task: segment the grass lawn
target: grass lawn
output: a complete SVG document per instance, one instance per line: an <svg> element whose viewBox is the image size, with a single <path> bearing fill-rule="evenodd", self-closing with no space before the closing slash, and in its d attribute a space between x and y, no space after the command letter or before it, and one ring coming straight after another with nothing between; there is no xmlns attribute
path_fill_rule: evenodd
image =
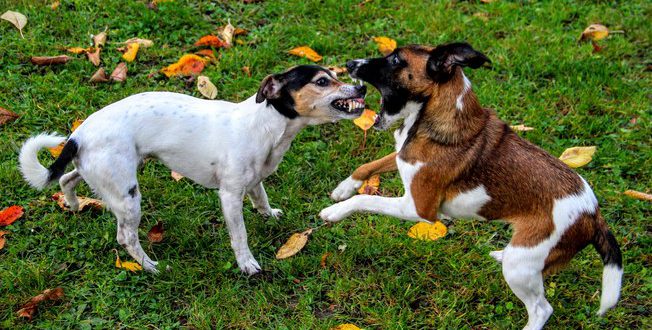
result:
<svg viewBox="0 0 652 330"><path fill-rule="evenodd" d="M606 218L623 249L625 271L621 302L602 319L595 316L599 303L602 263L593 248L584 249L564 271L547 279L547 297L555 310L547 329L619 329L652 328L652 240L650 223L652 204L622 195L628 189L650 192L652 188L651 62L652 6L649 1L502 1L371 1L360 7L360 1L266 1L249 5L239 1L168 1L160 3L157 11L146 8L146 1L108 1L62 0L58 10L50 9L51 1L2 0L0 11L15 10L29 17L23 39L11 23L0 21L0 106L20 114L20 119L0 127L0 209L17 203L26 209L24 217L8 227L7 244L0 252L0 328L200 328L327 329L346 322L373 329L522 328L527 320L525 308L506 285L499 266L487 253L508 244L511 229L501 222L484 223L462 219L448 222L449 235L434 242L415 241L405 235L411 224L384 216L360 215L314 232L306 248L293 258L277 262L273 255L290 234L321 223L317 212L332 203L327 194L359 165L393 151L392 132L369 131L366 151L357 150L364 133L349 121L304 129L275 173L265 181L271 204L286 211L283 220L264 219L246 203L245 208L250 245L265 274L249 278L237 270L216 193L185 180L175 183L166 167L154 161L147 162L139 176L144 201L140 235L148 255L173 267L157 276L142 272L132 273L114 268L116 248L123 260L131 259L115 240L116 222L111 212L63 213L49 197L60 189L54 185L42 192L29 188L17 170L17 153L25 138L45 130L68 134L72 123L115 101L135 93L154 90L174 91L200 97L195 85L156 72L191 50L193 42L228 22L251 31L242 44L219 52L219 61L203 70L218 88L218 98L240 102L254 93L263 77L309 60L288 55L288 49L307 44L324 56L322 65L339 65L352 58L380 56L371 37L390 36L401 45L413 43L430 44L466 40L493 60L493 69L466 70L481 103L496 110L505 121L536 128L521 135L555 155L572 146L598 146L592 163L577 170L594 188ZM63 55L63 47L90 45L89 35L103 30L109 27L109 42L102 54L102 65L109 73L121 61L118 42L134 37L153 39L155 46L141 50L135 62L128 64L128 79L123 83L90 84L88 80L97 68L83 57L61 66L38 67L29 63L30 56ZM15 313L31 296L58 285L66 289L63 302L44 304L31 322L19 319ZM594 54L589 43L577 44L580 31L594 22L625 32L597 42L605 48ZM397 174L382 175L381 190L384 195L400 195L403 187ZM147 245L146 231L161 219L167 232L162 244ZM375 107L380 94L373 89L367 102ZM92 195L83 183L77 194ZM322 269L320 261L325 253L331 253ZM251 67L251 77L242 72L244 66ZM43 161L52 162L51 156L44 152Z"/></svg>

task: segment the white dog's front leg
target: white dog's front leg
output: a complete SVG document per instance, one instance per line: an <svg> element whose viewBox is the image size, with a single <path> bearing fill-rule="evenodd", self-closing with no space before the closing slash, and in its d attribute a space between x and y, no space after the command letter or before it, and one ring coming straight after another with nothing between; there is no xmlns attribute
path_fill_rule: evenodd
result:
<svg viewBox="0 0 652 330"><path fill-rule="evenodd" d="M335 222L340 221L355 212L368 212L395 217L405 220L414 221L426 221L418 216L415 209L414 204L410 198L406 196L395 198L367 195L357 195L347 200L330 206L324 209L320 212L320 216L324 221Z"/></svg>
<svg viewBox="0 0 652 330"><path fill-rule="evenodd" d="M239 268L247 274L252 275L258 273L261 269L258 263L253 256L249 248L247 241L247 235L242 212L242 208L244 193L231 191L224 189L220 189L219 194L225 219L229 233L231 244L234 251Z"/></svg>
<svg viewBox="0 0 652 330"><path fill-rule="evenodd" d="M358 188L362 185L363 181L357 180L350 176L339 183L337 187L333 191L330 196L332 200L338 201L342 201L347 199L354 195Z"/></svg>
<svg viewBox="0 0 652 330"><path fill-rule="evenodd" d="M250 198L254 207L261 214L265 216L269 216L273 217L277 219L281 217L283 213L281 209L274 209L270 206L267 195L262 182L259 183L247 193Z"/></svg>

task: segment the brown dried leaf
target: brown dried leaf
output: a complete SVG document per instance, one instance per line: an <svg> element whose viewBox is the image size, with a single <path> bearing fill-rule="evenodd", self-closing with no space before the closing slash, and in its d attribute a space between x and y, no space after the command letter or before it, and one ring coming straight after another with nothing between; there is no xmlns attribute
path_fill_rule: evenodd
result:
<svg viewBox="0 0 652 330"><path fill-rule="evenodd" d="M248 77L251 77L251 73L250 68L249 66L244 66L243 65L242 70Z"/></svg>
<svg viewBox="0 0 652 330"><path fill-rule="evenodd" d="M55 10L59 7L60 3L60 1L56 0L58 1L54 1L50 6L51 10Z"/></svg>
<svg viewBox="0 0 652 330"><path fill-rule="evenodd" d="M346 68L346 67L331 66L327 68L330 69L328 70L335 72L336 76L337 75L343 74L348 72Z"/></svg>
<svg viewBox="0 0 652 330"><path fill-rule="evenodd" d="M582 33L580 37L580 41L589 39L593 41L601 40L605 38L609 35L609 30L606 26L599 24L592 24L585 29Z"/></svg>
<svg viewBox="0 0 652 330"><path fill-rule="evenodd" d="M64 64L73 59L73 58L70 57L66 55L58 55L60 56L55 56L35 57L31 57L31 63L35 65L44 66L51 65Z"/></svg>
<svg viewBox="0 0 652 330"><path fill-rule="evenodd" d="M103 202L97 199L89 198L87 197L77 196L79 202L79 206L78 213L86 209L101 210L104 206ZM64 193L60 192L56 192L52 197L53 200L55 200L62 210L71 211L65 203Z"/></svg>
<svg viewBox="0 0 652 330"><path fill-rule="evenodd" d="M312 233L313 229L312 228L302 232L293 234L288 240L278 251L276 255L276 259L284 259L290 257L294 255L304 248L308 240L308 236Z"/></svg>
<svg viewBox="0 0 652 330"><path fill-rule="evenodd" d="M109 80L109 78L106 73L104 68L99 68L93 75L90 79L89 81L93 83L104 82L110 81Z"/></svg>
<svg viewBox="0 0 652 330"><path fill-rule="evenodd" d="M327 264L326 266L327 258L333 253L327 252L323 254L321 258L320 263L321 268L326 268Z"/></svg>
<svg viewBox="0 0 652 330"><path fill-rule="evenodd" d="M374 125L376 117L376 113L372 110L368 109L365 109L361 116L353 120L354 124L359 127L365 131L372 127Z"/></svg>
<svg viewBox="0 0 652 330"><path fill-rule="evenodd" d="M217 89L216 87L210 80L207 76L198 76L197 81L197 87L201 94L205 97L209 99L215 99L217 96Z"/></svg>
<svg viewBox="0 0 652 330"><path fill-rule="evenodd" d="M635 198L640 200L651 201L652 203L652 194L649 194L633 190L628 190L624 192L624 194L630 197Z"/></svg>
<svg viewBox="0 0 652 330"><path fill-rule="evenodd" d="M3 19L8 21L14 25L19 31L22 38L24 38L23 32L22 31L27 22L27 17L22 14L18 12L10 11L8 10L0 16L0 19Z"/></svg>
<svg viewBox="0 0 652 330"><path fill-rule="evenodd" d="M6 243L6 240L4 236L10 232L4 231L0 231L0 249L1 251L4 247Z"/></svg>
<svg viewBox="0 0 652 330"><path fill-rule="evenodd" d="M0 108L0 125L3 125L9 122L16 120L19 116L19 115L13 112L8 110L1 107Z"/></svg>
<svg viewBox="0 0 652 330"><path fill-rule="evenodd" d="M104 46L106 42L107 36L107 30L105 29L104 31L96 35L92 36L93 42L95 47L99 48Z"/></svg>
<svg viewBox="0 0 652 330"><path fill-rule="evenodd" d="M30 299L30 301L23 305L21 309L17 312L18 317L22 317L31 320L39 305L44 302L48 301L61 300L64 296L64 290L60 287L56 287L58 288L44 290L42 293Z"/></svg>
<svg viewBox="0 0 652 330"><path fill-rule="evenodd" d="M229 23L218 31L218 35L224 40L225 46L226 48L231 47L235 30L235 28L229 21Z"/></svg>
<svg viewBox="0 0 652 330"><path fill-rule="evenodd" d="M100 53L101 49L98 47L96 47L94 51L95 52L86 52L86 54L89 60L93 65L98 66L100 65Z"/></svg>
<svg viewBox="0 0 652 330"><path fill-rule="evenodd" d="M116 67L112 73L110 77L111 80L118 82L123 82L127 77L127 72L128 70L126 64L127 63L121 62Z"/></svg>
<svg viewBox="0 0 652 330"><path fill-rule="evenodd" d="M164 231L163 224L160 220L156 225L151 228L147 235L149 241L153 243L158 243L162 241L164 236Z"/></svg>

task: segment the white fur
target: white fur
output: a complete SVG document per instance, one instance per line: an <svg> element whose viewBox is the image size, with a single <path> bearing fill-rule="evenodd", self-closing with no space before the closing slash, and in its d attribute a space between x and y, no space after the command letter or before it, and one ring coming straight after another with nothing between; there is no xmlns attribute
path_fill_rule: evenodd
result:
<svg viewBox="0 0 652 330"><path fill-rule="evenodd" d="M411 128L417 120L419 111L422 107L422 103L418 103L413 101L408 101L404 107L397 115L393 116L388 116L388 122L392 122L396 120L404 117L403 128L398 129L394 131L395 143L395 148L397 152L401 150L407 138L409 132Z"/></svg>
<svg viewBox="0 0 652 330"><path fill-rule="evenodd" d="M616 305L620 296L622 281L623 269L615 265L605 265L604 269L603 269L601 297L599 310L596 315L602 315L611 308Z"/></svg>
<svg viewBox="0 0 652 330"><path fill-rule="evenodd" d="M65 137L55 134L42 133L26 140L21 149L19 157L20 170L25 180L33 187L39 190L41 190L46 187L49 182L49 171L38 161L38 151L43 148L51 148L56 146L65 141Z"/></svg>
<svg viewBox="0 0 652 330"><path fill-rule="evenodd" d="M362 185L363 181L357 180L352 178L351 175L344 180L335 188L331 194L331 198L336 201L341 201L350 198L356 191Z"/></svg>
<svg viewBox="0 0 652 330"><path fill-rule="evenodd" d="M469 92L471 88L471 84L469 79L462 73L463 81L464 84L462 92L459 95L456 100L456 107L458 111L462 111L464 106L463 101L463 97Z"/></svg>
<svg viewBox="0 0 652 330"><path fill-rule="evenodd" d="M488 194L484 186L485 185L480 185L475 188L461 193L454 197L452 200L442 203L440 212L453 218L472 218L481 220L485 219L478 214L482 207L492 199Z"/></svg>

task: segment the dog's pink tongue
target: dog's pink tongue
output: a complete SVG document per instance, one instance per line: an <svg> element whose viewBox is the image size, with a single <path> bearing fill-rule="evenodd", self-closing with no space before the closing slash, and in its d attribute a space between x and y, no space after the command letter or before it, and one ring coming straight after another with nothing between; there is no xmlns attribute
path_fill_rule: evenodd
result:
<svg viewBox="0 0 652 330"><path fill-rule="evenodd" d="M365 100L362 98L358 98L353 101L355 101L364 106L365 104Z"/></svg>

